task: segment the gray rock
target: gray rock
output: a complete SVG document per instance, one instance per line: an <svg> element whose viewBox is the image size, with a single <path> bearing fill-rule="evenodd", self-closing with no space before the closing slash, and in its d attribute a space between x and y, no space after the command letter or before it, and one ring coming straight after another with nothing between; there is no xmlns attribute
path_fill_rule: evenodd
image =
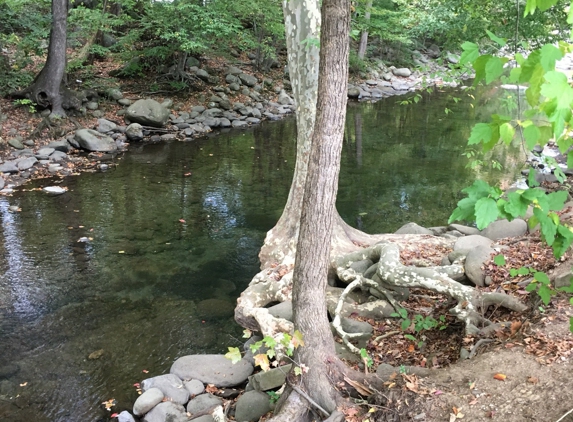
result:
<svg viewBox="0 0 573 422"><path fill-rule="evenodd" d="M236 75L234 76L239 75L244 72L243 71L237 67L233 66L229 66L227 69L226 74Z"/></svg>
<svg viewBox="0 0 573 422"><path fill-rule="evenodd" d="M175 374L166 374L144 380L141 384L143 392L156 388L160 390L168 400L184 405L189 399L189 392L184 386L182 381Z"/></svg>
<svg viewBox="0 0 573 422"><path fill-rule="evenodd" d="M426 228L422 227L417 224L413 222L404 225L395 232L397 234L414 234L433 235L432 231Z"/></svg>
<svg viewBox="0 0 573 422"><path fill-rule="evenodd" d="M466 251L466 252L474 248L481 246L487 247L489 248L493 242L492 240L483 236L479 235L471 235L462 237L457 240L454 245L453 250L457 252L458 251L462 252Z"/></svg>
<svg viewBox="0 0 573 422"><path fill-rule="evenodd" d="M75 139L80 147L86 150L91 151L108 152L117 150L117 146L114 140L110 137L93 130L89 129L81 129L76 131L75 135Z"/></svg>
<svg viewBox="0 0 573 422"><path fill-rule="evenodd" d="M85 105L86 109L91 110L97 110L99 106L97 102L93 101L90 101Z"/></svg>
<svg viewBox="0 0 573 422"><path fill-rule="evenodd" d="M277 318L283 318L289 321L293 321L293 316L292 301L287 301L280 303L269 308L268 307L268 312L273 316Z"/></svg>
<svg viewBox="0 0 573 422"><path fill-rule="evenodd" d="M169 141L173 141L177 139L177 135L173 133L167 133L169 134L164 134L160 136L160 140L165 142Z"/></svg>
<svg viewBox="0 0 573 422"><path fill-rule="evenodd" d="M190 400L187 406L187 412L191 413L191 418L193 418L193 415L208 412L218 406L224 404L222 399L211 394L206 394L201 394Z"/></svg>
<svg viewBox="0 0 573 422"><path fill-rule="evenodd" d="M479 235L480 231L476 228L458 224L450 224L448 227L449 230L456 230L465 235Z"/></svg>
<svg viewBox="0 0 573 422"><path fill-rule="evenodd" d="M360 93L361 93L360 89L356 87L349 87L348 90L347 94L349 98L356 99L357 99L360 97Z"/></svg>
<svg viewBox="0 0 573 422"><path fill-rule="evenodd" d="M66 192L67 190L59 186L48 186L43 188L42 187L42 191L51 196L55 196L60 195Z"/></svg>
<svg viewBox="0 0 573 422"><path fill-rule="evenodd" d="M436 58L440 56L441 52L440 53L440 49L437 45L433 44L428 47L427 52L428 56L432 58Z"/></svg>
<svg viewBox="0 0 573 422"><path fill-rule="evenodd" d="M248 86L249 87L254 87L257 83L258 82L257 78L251 75L243 73L242 73L238 75L238 77L244 85Z"/></svg>
<svg viewBox="0 0 573 422"><path fill-rule="evenodd" d="M63 140L54 141L48 144L47 148L53 148L58 151L61 151L67 153L70 149L70 145L66 139L61 139Z"/></svg>
<svg viewBox="0 0 573 422"><path fill-rule="evenodd" d="M98 119L98 126L97 131L101 133L105 133L115 131L117 128L117 124L108 120L104 119Z"/></svg>
<svg viewBox="0 0 573 422"><path fill-rule="evenodd" d="M118 422L135 422L135 420L131 414L127 411L122 411L118 416Z"/></svg>
<svg viewBox="0 0 573 422"><path fill-rule="evenodd" d="M198 69L196 73L196 75L197 77L205 82L209 82L209 80L210 76L208 72L203 69Z"/></svg>
<svg viewBox="0 0 573 422"><path fill-rule="evenodd" d="M201 113L205 111L207 109L203 106L195 106L191 108L191 112ZM196 117L191 115L190 118Z"/></svg>
<svg viewBox="0 0 573 422"><path fill-rule="evenodd" d="M25 147L25 146L20 139L16 138L13 138L8 140L8 144L14 148L19 150L23 150Z"/></svg>
<svg viewBox="0 0 573 422"><path fill-rule="evenodd" d="M234 75L230 74L228 74L225 79L228 84L235 83L236 83L240 80Z"/></svg>
<svg viewBox="0 0 573 422"><path fill-rule="evenodd" d="M491 254L495 252L493 249L487 246L479 246L470 250L467 255L464 268L467 278L477 286L484 287L485 285L485 273L482 268L483 264L491 258Z"/></svg>
<svg viewBox="0 0 573 422"><path fill-rule="evenodd" d="M113 99L117 101L123 98L123 94L122 93L119 89L115 88L109 88L106 92L106 96Z"/></svg>
<svg viewBox="0 0 573 422"><path fill-rule="evenodd" d="M360 333L362 335L353 338L353 340L357 341L359 348L366 347L366 344L371 337L372 336L373 328L369 323L352 319L353 318L342 317L341 322L342 327L345 332L349 333L356 334Z"/></svg>
<svg viewBox="0 0 573 422"><path fill-rule="evenodd" d="M30 157L19 160L17 165L19 170L22 171L29 169L34 166L34 165L38 160L34 157Z"/></svg>
<svg viewBox="0 0 573 422"><path fill-rule="evenodd" d="M243 359L235 364L222 355L190 355L179 358L175 361L170 369L170 373L174 374L183 380L197 379L206 384L213 384L218 387L232 387L243 383L253 371L253 366L248 362Z"/></svg>
<svg viewBox="0 0 573 422"><path fill-rule="evenodd" d="M154 100L150 99L142 99L137 101L128 108L126 112L127 119L133 123L139 123L146 126L161 127L165 125L169 118L169 110L165 107Z"/></svg>
<svg viewBox="0 0 573 422"><path fill-rule="evenodd" d="M244 121L240 120L234 120L232 123L232 127L237 128L244 128L248 127L248 123Z"/></svg>
<svg viewBox="0 0 573 422"><path fill-rule="evenodd" d="M3 177L0 177L0 190L2 190L5 186L5 182Z"/></svg>
<svg viewBox="0 0 573 422"><path fill-rule="evenodd" d="M250 124L259 124L261 119L253 117L249 117L245 119L246 122Z"/></svg>
<svg viewBox="0 0 573 422"><path fill-rule="evenodd" d="M260 391L266 391L277 388L281 386L285 383L286 375L291 369L292 365L288 364L280 367L271 369L267 371L260 372L256 374L249 377L249 383L255 390Z"/></svg>
<svg viewBox="0 0 573 422"><path fill-rule="evenodd" d="M446 60L450 63L455 64L459 63L460 57L450 52L447 52L446 56Z"/></svg>
<svg viewBox="0 0 573 422"><path fill-rule="evenodd" d="M186 66L189 67L197 67L200 65L200 61L196 58L191 56L187 58L186 62Z"/></svg>
<svg viewBox="0 0 573 422"><path fill-rule="evenodd" d="M123 106L128 107L132 104L132 101L129 99L123 98L117 101L118 103L119 104Z"/></svg>
<svg viewBox="0 0 573 422"><path fill-rule="evenodd" d="M54 150L56 149L49 147L39 148L37 155L42 156L49 156L56 151Z"/></svg>
<svg viewBox="0 0 573 422"><path fill-rule="evenodd" d="M292 98L283 90L282 89L278 97L278 103L282 105L287 105L294 104L294 102Z"/></svg>
<svg viewBox="0 0 573 422"><path fill-rule="evenodd" d="M229 84L229 89L233 91L239 91L241 89L239 84L237 83L233 83Z"/></svg>
<svg viewBox="0 0 573 422"><path fill-rule="evenodd" d="M164 107L168 109L172 108L173 106L173 100L168 98L167 98L160 104Z"/></svg>
<svg viewBox="0 0 573 422"><path fill-rule="evenodd" d="M144 137L143 132L143 127L138 123L131 123L126 129L125 134L128 140L133 141L139 141L143 140Z"/></svg>
<svg viewBox="0 0 573 422"><path fill-rule="evenodd" d="M185 409L182 405L167 401L168 402L163 402L154 407L151 411L144 416L142 420L144 422L188 422L189 420L186 414Z"/></svg>
<svg viewBox="0 0 573 422"><path fill-rule="evenodd" d="M33 140L27 140L22 143L26 146L32 147L35 146L35 141Z"/></svg>
<svg viewBox="0 0 573 422"><path fill-rule="evenodd" d="M157 405L163 401L164 395L162 391L158 388L150 388L138 397L134 404L133 408L133 412L136 416L140 416L146 414Z"/></svg>
<svg viewBox="0 0 573 422"><path fill-rule="evenodd" d="M237 401L236 405L235 418L237 421L244 422L258 421L260 418L271 410L270 399L267 394L259 391L249 391L242 394Z"/></svg>
<svg viewBox="0 0 573 422"><path fill-rule="evenodd" d="M3 173L18 173L19 171L17 165L17 163L13 161L6 161L5 163L1 164L0 165L0 172Z"/></svg>
<svg viewBox="0 0 573 422"><path fill-rule="evenodd" d="M403 77L407 77L411 76L412 72L407 68L394 68L393 67L392 72L395 76Z"/></svg>
<svg viewBox="0 0 573 422"><path fill-rule="evenodd" d="M104 116L104 115L103 111L99 110L95 110L91 113L93 117L100 118ZM117 115L120 115L120 112L125 110L121 110L117 112Z"/></svg>
<svg viewBox="0 0 573 422"><path fill-rule="evenodd" d="M183 383L185 387L189 393L190 397L192 397L197 396L201 394L205 391L205 387L203 383L201 381L193 379L194 380L187 381Z"/></svg>
<svg viewBox="0 0 573 422"><path fill-rule="evenodd" d="M224 110L231 110L232 108L232 104L228 99L224 99L219 102L219 107Z"/></svg>
<svg viewBox="0 0 573 422"><path fill-rule="evenodd" d="M215 419L210 415L204 415L197 418L190 420L190 422L215 422Z"/></svg>
<svg viewBox="0 0 573 422"><path fill-rule="evenodd" d="M524 220L520 219L516 219L510 222L504 219L495 221L482 231L482 235L491 239L496 240L508 237L513 237L520 236L524 235L527 231L527 224Z"/></svg>
<svg viewBox="0 0 573 422"><path fill-rule="evenodd" d="M224 117L219 119L219 127L223 128L227 128L232 126L232 124L230 120Z"/></svg>

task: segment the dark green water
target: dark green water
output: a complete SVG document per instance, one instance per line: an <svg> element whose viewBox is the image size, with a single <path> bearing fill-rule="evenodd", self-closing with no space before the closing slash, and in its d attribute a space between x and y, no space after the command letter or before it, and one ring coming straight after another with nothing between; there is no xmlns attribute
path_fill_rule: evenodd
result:
<svg viewBox="0 0 573 422"><path fill-rule="evenodd" d="M119 165L104 173L85 174L62 181L69 193L53 198L36 191L18 193L9 198L0 197L1 232L0 269L0 421L33 421L84 422L110 419L100 403L113 397L119 402L114 411L129 409L137 396L133 383L168 371L174 359L185 354L225 352L227 346L240 344L241 329L233 323L232 311L236 298L259 268L257 255L265 234L279 218L291 181L295 150L295 125L293 119L265 124L247 131L234 131L192 142L149 145L133 149L116 161ZM349 106L338 201L340 214L351 224L369 232L393 231L410 220L426 226L443 225L459 197L459 190L471 183L477 174L465 168L466 161L461 157L471 125L492 107L484 96L481 107L472 108L466 99L454 105L445 93L436 93L414 106L398 106L396 97L373 104L353 104ZM510 164L515 160L510 155L496 159ZM92 352L104 350L98 359L87 358ZM10 205L22 207L19 213L7 212Z"/></svg>

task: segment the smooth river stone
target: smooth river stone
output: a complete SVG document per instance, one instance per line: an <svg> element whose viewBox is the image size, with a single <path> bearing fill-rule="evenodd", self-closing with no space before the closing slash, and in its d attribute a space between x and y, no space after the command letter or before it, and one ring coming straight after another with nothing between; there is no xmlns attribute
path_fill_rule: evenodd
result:
<svg viewBox="0 0 573 422"><path fill-rule="evenodd" d="M197 379L206 384L213 384L217 387L232 387L241 384L247 380L248 376L252 374L253 370L253 365L244 359L234 364L223 355L190 355L179 358L175 361L170 369L170 373L174 374L183 380Z"/></svg>

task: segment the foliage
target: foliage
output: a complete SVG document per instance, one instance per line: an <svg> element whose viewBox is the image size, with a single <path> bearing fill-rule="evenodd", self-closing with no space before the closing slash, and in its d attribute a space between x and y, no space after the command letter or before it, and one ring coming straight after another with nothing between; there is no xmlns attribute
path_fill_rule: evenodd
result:
<svg viewBox="0 0 573 422"><path fill-rule="evenodd" d="M28 99L18 99L13 102L14 107L19 107L21 106L28 107L28 111L31 113L35 113L36 111L36 104L32 100Z"/></svg>
<svg viewBox="0 0 573 422"><path fill-rule="evenodd" d="M278 333L274 336L266 336L261 340L250 345L250 349L254 356L255 366L259 366L264 371L269 370L271 365L278 366L281 359L286 358L292 361L294 350L300 346L304 346L302 335L297 329L292 336L287 333ZM241 354L239 349L235 347L228 347L228 353L224 356L235 363L241 360ZM294 374L299 375L306 371L305 365L298 365L294 367ZM249 338L253 333L249 330L244 330L244 338Z"/></svg>
<svg viewBox="0 0 573 422"><path fill-rule="evenodd" d="M479 123L474 126L468 141L468 145L481 145L485 152L499 144L509 145L516 139L530 151L537 145L543 146L552 138L562 154L567 154L567 166L573 168L573 140L570 135L573 113L573 90L566 75L555 69L556 62L573 51L573 45L560 41L554 45L546 44L530 51L527 57L515 48L512 55L504 57L500 49L506 47L507 40L488 31L489 44L488 51L498 50L497 54L481 54L480 45L470 42L462 44L463 53L460 62L472 64L476 74L474 83L491 84L495 82L527 85L525 97L530 109L515 118L493 114L490 123ZM530 228L539 225L542 238L553 250L555 257L562 257L573 241L573 227L562 223L557 212L562 209L567 198L567 191L559 191L548 194L537 186L535 179L535 170L531 167L528 182L529 187L504 193L498 187L493 187L480 180L476 180L473 185L463 190L468 196L461 200L450 218L450 222L458 220L475 221L480 230L499 218L512 219L525 216L530 208L533 215L527 220ZM537 293L544 303L548 304L554 292L545 273L533 271L533 280L526 289ZM559 0L528 0L524 13L526 18L538 8L542 11L551 9L556 15L565 16L565 8L556 6ZM553 160L555 176L563 182L564 174ZM521 268L509 272L513 275L523 275L530 273L531 269ZM573 13L567 16L567 24L573 24ZM504 66L510 62L513 68L508 72ZM498 266L506 261L501 258L496 258Z"/></svg>
<svg viewBox="0 0 573 422"><path fill-rule="evenodd" d="M413 319L408 318L408 314L407 310L403 308L399 308L396 312L391 314L392 317L401 318L402 320L401 325L401 329L405 331L412 328L414 332L418 333L426 330L430 330L436 328L442 330L446 328L446 320L445 316L441 315L438 320L437 320L431 316L425 316L418 314L414 315Z"/></svg>

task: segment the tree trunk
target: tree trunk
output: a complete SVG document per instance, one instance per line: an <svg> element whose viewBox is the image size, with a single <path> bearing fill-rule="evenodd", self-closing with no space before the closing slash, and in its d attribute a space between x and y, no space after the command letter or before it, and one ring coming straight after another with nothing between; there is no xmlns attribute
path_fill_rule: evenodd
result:
<svg viewBox="0 0 573 422"><path fill-rule="evenodd" d="M53 116L66 116L63 107L63 98L61 92L61 87L65 72L66 62L67 22L68 4L67 0L52 0L52 25L47 60L44 67L34 81L31 87L27 89L32 100L42 107L51 107Z"/></svg>
<svg viewBox="0 0 573 422"><path fill-rule="evenodd" d="M368 30L362 30L361 37L359 45L358 53L358 57L363 60L366 52L369 33ZM364 18L366 25L369 25L371 15L372 1L373 0L369 0L366 6L366 10Z"/></svg>
<svg viewBox="0 0 573 422"><path fill-rule="evenodd" d="M317 43L311 41L318 41L320 21L320 12L318 0L283 0L283 4L290 79L296 107L297 129L297 152L295 170L287 202L282 215L274 228L268 233L260 253L261 267L266 268L270 266L273 260L289 265L293 265L299 226L300 214L309 158L311 141L315 121L319 62L319 49Z"/></svg>
<svg viewBox="0 0 573 422"><path fill-rule="evenodd" d="M310 369L302 376L300 386L318 405L330 413L336 410L337 392L331 384L333 377L329 366L337 360L326 310L326 289L328 268L330 263L331 240L335 218L335 203L338 186L338 178L346 112L348 67L349 4L347 0L323 0L322 12L321 44L317 110L301 212L300 227L293 278L293 309L294 325L303 335L305 345L297 349L295 359Z"/></svg>

